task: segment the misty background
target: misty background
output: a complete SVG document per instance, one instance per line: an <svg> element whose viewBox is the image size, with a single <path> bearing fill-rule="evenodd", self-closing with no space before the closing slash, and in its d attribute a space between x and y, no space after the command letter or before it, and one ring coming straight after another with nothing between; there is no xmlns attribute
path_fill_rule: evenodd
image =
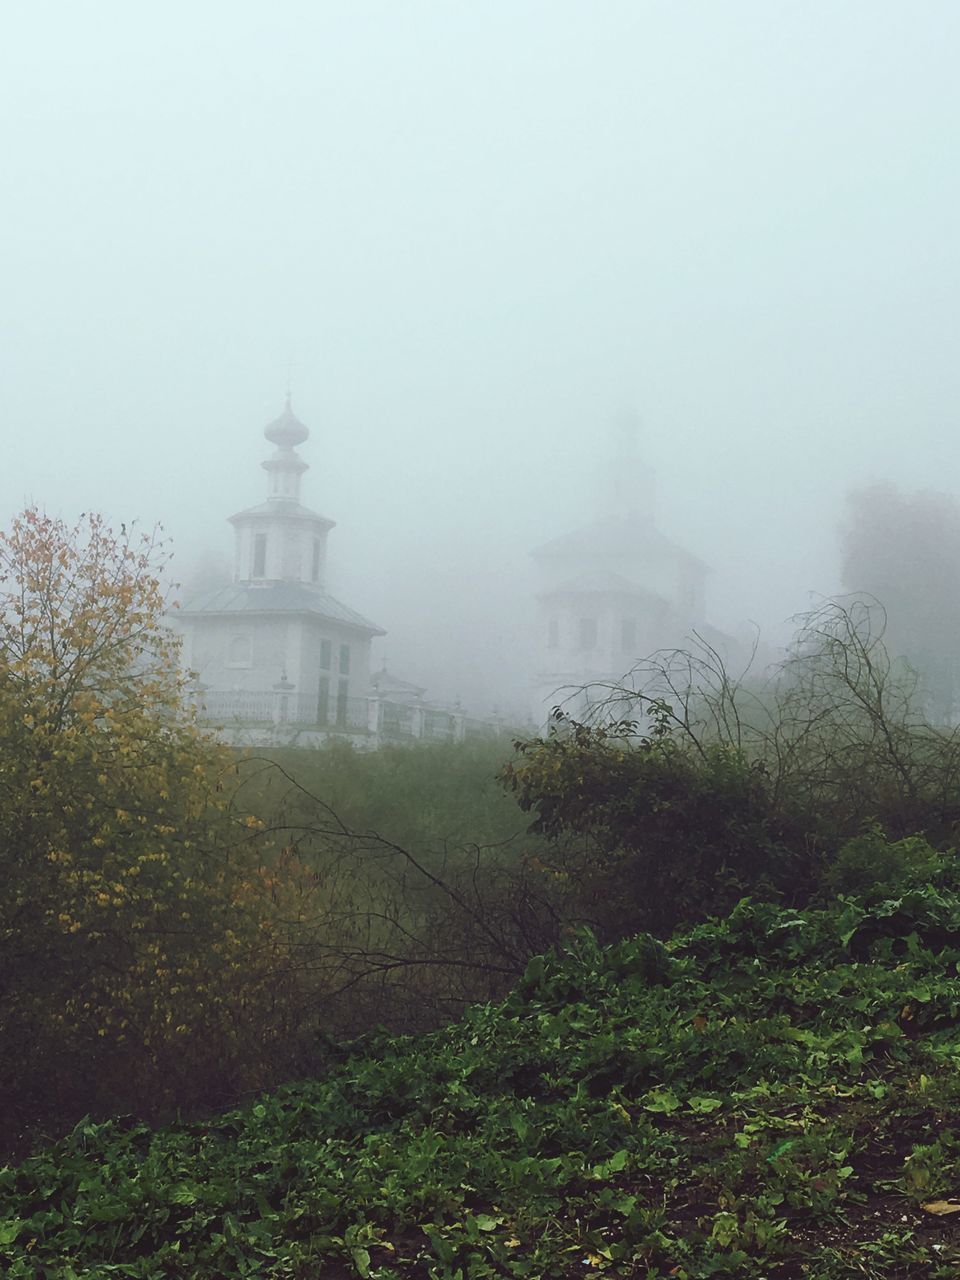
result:
<svg viewBox="0 0 960 1280"><path fill-rule="evenodd" d="M887 479L905 488L960 492L958 321L960 231L956 58L960 10L953 0L783 3L524 0L127 5L40 2L6 9L0 60L3 234L0 243L1 523L31 500L70 520L84 509L166 527L184 580L231 556L229 515L265 496L263 425L280 413L288 383L297 415L310 427L303 501L338 522L330 540L330 590L389 630L375 648L398 674L485 709L524 704L532 610L530 549L598 514L616 423L626 409L641 417L641 452L656 474L658 526L712 566L708 617L733 633L749 618L778 640L786 617L840 587L839 535L847 489Z"/></svg>

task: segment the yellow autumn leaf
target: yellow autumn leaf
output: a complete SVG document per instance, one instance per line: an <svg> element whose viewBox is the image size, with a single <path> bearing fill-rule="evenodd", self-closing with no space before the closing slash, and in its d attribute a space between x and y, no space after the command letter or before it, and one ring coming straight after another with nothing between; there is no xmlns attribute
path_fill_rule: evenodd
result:
<svg viewBox="0 0 960 1280"><path fill-rule="evenodd" d="M937 1200L922 1204L921 1207L926 1212L940 1216L952 1214L956 1213L960 1213L960 1202L955 1201Z"/></svg>

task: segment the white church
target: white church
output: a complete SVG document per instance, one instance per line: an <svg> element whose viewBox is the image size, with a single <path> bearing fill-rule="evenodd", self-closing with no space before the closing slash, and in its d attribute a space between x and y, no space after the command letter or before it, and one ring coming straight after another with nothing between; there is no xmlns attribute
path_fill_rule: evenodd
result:
<svg viewBox="0 0 960 1280"><path fill-rule="evenodd" d="M573 717L582 717L640 662L660 649L688 646L694 632L724 649L728 640L706 621L705 590L710 570L705 563L662 533L655 524L654 476L638 455L636 419L629 415L620 421L616 444L605 464L605 473L600 482L600 510L598 516L532 551L538 577L533 714L539 725L545 723L553 707L560 706Z"/></svg>
<svg viewBox="0 0 960 1280"><path fill-rule="evenodd" d="M336 522L300 503L301 477L309 468L296 449L309 439L309 429L293 414L289 394L284 412L263 431L274 452L261 464L268 477L266 501L230 516L235 542L233 582L190 599L169 620L182 639L181 663L193 678L193 694L200 716L234 744L318 746L336 736L364 749L395 741L453 741L498 733L498 724L468 717L462 708L427 701L425 688L395 677L384 668L372 671L371 642L386 630L330 594L326 587L327 539Z"/></svg>
<svg viewBox="0 0 960 1280"><path fill-rule="evenodd" d="M311 725L321 734L330 727L345 731L366 729L369 722L370 653L372 637L386 634L384 629L329 594L325 586L328 534L336 523L300 502L301 477L308 468L296 449L309 438L309 429L295 417L288 398L283 414L264 429L265 438L276 448L261 465L267 474L267 500L230 517L235 539L233 583L188 601L174 620L183 638L182 662L199 677L196 696L206 718L236 727L285 724Z"/></svg>

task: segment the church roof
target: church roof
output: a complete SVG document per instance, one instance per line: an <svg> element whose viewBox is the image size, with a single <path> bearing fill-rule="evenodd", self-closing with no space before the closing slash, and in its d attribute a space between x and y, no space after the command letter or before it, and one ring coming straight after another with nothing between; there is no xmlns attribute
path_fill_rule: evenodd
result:
<svg viewBox="0 0 960 1280"><path fill-rule="evenodd" d="M605 570L581 574L563 581L540 594L539 598L567 593L572 594L594 593L617 594L638 598L651 603L666 603L662 596L617 573Z"/></svg>
<svg viewBox="0 0 960 1280"><path fill-rule="evenodd" d="M229 517L229 522L233 523L244 518L273 518L278 517L300 519L322 524L328 528L333 528L336 522L295 501L284 499L273 498L245 509Z"/></svg>
<svg viewBox="0 0 960 1280"><path fill-rule="evenodd" d="M387 670L385 666L373 674L370 681L371 687L375 689L382 694L389 694L419 698L426 692L426 687L420 686L395 676Z"/></svg>
<svg viewBox="0 0 960 1280"><path fill-rule="evenodd" d="M289 581L255 586L241 583L233 584L205 593L187 602L179 612L183 615L222 615L292 613L326 619L371 635L386 635L385 630L342 603L320 588L297 582Z"/></svg>
<svg viewBox="0 0 960 1280"><path fill-rule="evenodd" d="M706 574L708 566L701 560L659 532L649 520L642 516L624 517L605 517L560 536L535 549L532 554L535 559L549 559L587 555L605 557L622 553L627 550L682 562Z"/></svg>

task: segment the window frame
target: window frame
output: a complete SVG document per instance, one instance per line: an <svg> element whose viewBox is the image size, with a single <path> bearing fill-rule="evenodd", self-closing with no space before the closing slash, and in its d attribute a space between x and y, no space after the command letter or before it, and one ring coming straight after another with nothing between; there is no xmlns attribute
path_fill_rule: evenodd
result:
<svg viewBox="0 0 960 1280"><path fill-rule="evenodd" d="M267 533L254 533L253 538L252 561L252 577L264 579L267 577L266 569L267 563Z"/></svg>

